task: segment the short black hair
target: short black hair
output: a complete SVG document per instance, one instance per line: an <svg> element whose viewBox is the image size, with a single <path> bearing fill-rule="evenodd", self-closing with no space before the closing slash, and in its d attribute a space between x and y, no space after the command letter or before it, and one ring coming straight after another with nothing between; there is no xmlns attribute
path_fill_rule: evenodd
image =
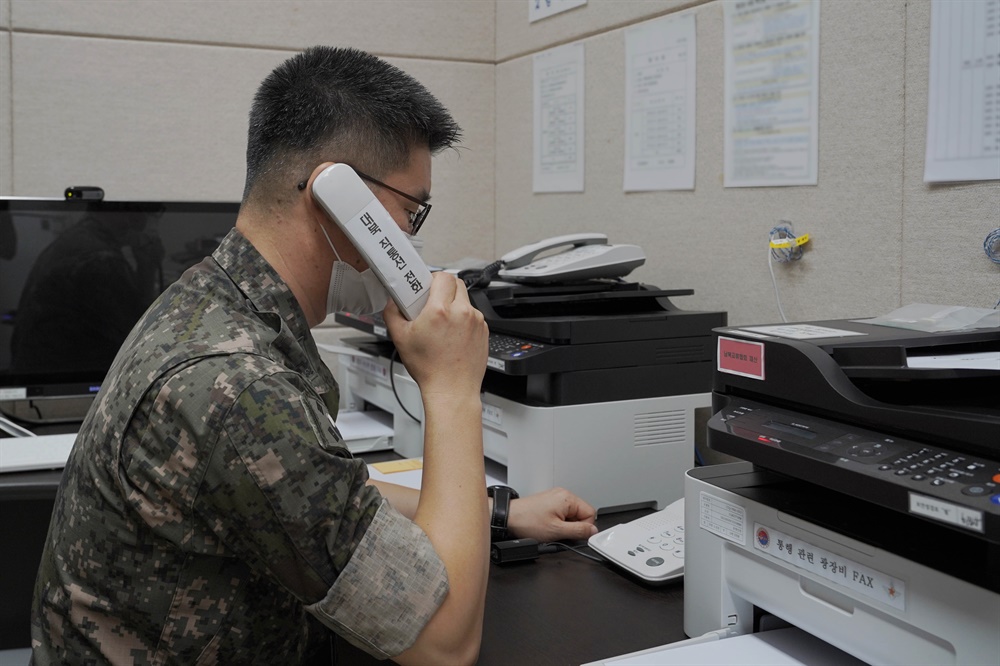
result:
<svg viewBox="0 0 1000 666"><path fill-rule="evenodd" d="M314 46L288 59L271 72L258 89L250 112L247 151L247 170L243 201L260 196L280 197L280 193L294 188L297 182L307 179L313 168L324 161L346 162L377 178L406 167L413 146L426 145L433 155L459 142L461 130L448 111L422 84L398 68L373 55L356 49Z"/></svg>

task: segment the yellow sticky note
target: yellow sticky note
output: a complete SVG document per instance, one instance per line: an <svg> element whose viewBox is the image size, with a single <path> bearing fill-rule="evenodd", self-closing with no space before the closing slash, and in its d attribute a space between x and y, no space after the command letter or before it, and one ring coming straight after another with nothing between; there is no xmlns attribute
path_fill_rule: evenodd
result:
<svg viewBox="0 0 1000 666"><path fill-rule="evenodd" d="M377 463L372 463L371 466L383 474L387 474L399 472L417 470L422 469L422 459L417 458L407 459L381 462Z"/></svg>

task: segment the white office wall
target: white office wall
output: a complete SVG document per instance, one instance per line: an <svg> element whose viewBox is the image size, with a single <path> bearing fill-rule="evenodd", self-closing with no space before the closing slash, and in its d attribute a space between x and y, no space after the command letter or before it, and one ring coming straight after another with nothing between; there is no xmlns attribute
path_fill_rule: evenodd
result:
<svg viewBox="0 0 1000 666"><path fill-rule="evenodd" d="M472 61L492 64L494 57L493 2L478 0L406 0L400 1L344 0L13 0L14 29L95 36L114 36L160 41L196 42L232 46L299 50L315 43L358 47L382 55Z"/></svg>
<svg viewBox="0 0 1000 666"><path fill-rule="evenodd" d="M60 196L67 185L96 185L104 188L108 199L240 200L244 181L247 115L256 87L273 67L297 51L314 43L367 48L412 74L441 99L465 131L462 149L445 152L434 161L434 209L425 230L427 260L443 263L467 256L492 257L494 134L493 4L412 0L405 2L150 2L146 0L74 1L12 0L11 43L11 66L0 67L4 103L0 105L0 164L9 164L0 180L0 196Z"/></svg>
<svg viewBox="0 0 1000 666"><path fill-rule="evenodd" d="M776 321L778 316L766 261L766 233L778 219L788 219L814 239L802 261L775 267L782 300L790 319L871 315L915 300L992 307L1000 290L1000 272L982 253L982 240L1000 219L1000 183L927 186L922 180L927 88L930 0L824 0L821 8L820 183L814 187L723 189L723 34L721 1L591 0L587 5L529 25L524 1L291 2L147 2L143 0L0 0L0 195L58 196L67 183L98 184L114 198L173 198L238 199L242 188L246 113L254 88L269 68L298 49L316 42L358 45L383 55L424 81L454 113L467 132L463 148L435 159L433 212L425 232L431 262L445 263L469 256L491 259L516 246L552 234L588 229L607 231L614 241L642 243L650 259L633 277L666 288L694 288L695 296L676 299L681 307L728 310L732 323ZM680 11L696 13L698 36L698 135L695 191L622 194L624 107L624 27ZM531 191L531 56L542 49L580 39L587 45L586 193L533 195Z"/></svg>
<svg viewBox="0 0 1000 666"><path fill-rule="evenodd" d="M545 237L580 230L606 231L614 242L640 243L649 258L631 277L664 288L694 288L695 295L675 300L684 309L726 309L733 324L780 321L767 263L767 233L778 220L791 220L797 233L809 232L813 239L801 261L774 266L782 302L789 320L873 316L911 302L939 302L990 308L1000 296L1000 273L981 251L985 234L999 223L1000 182L929 186L922 182L928 68L929 0L822 0L820 35L819 179L816 187L722 188L723 160L724 42L722 1L706 2L681 10L697 15L697 135L695 191L623 194L624 134L624 28L636 24L630 17L671 15L672 2L595 2L529 25L518 3L497 2L497 252ZM532 195L532 55L550 46L575 41L585 44L585 193Z"/></svg>

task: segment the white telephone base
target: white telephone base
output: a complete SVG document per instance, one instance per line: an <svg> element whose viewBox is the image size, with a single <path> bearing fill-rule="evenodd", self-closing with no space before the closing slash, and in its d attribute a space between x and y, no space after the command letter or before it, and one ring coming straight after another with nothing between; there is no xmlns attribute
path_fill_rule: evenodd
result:
<svg viewBox="0 0 1000 666"><path fill-rule="evenodd" d="M639 246L627 244L607 244L605 236L598 234L583 234L553 238L521 249L503 256L504 267L497 273L500 279L516 282L543 282L573 281L606 278L618 278L628 274L635 268L645 263L645 254ZM569 249L537 259L534 257L543 252L563 245L571 245Z"/></svg>
<svg viewBox="0 0 1000 666"><path fill-rule="evenodd" d="M631 574L651 583L660 584L682 577L684 570L684 502L683 498L672 503L663 509L626 523L615 526L591 536L587 543L593 550Z"/></svg>

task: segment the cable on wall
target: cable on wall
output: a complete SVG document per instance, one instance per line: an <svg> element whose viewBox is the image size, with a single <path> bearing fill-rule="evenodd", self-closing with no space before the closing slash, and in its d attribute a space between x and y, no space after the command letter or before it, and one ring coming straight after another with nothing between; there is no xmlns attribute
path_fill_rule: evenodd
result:
<svg viewBox="0 0 1000 666"><path fill-rule="evenodd" d="M983 244L984 250L988 258L996 264L1000 264L1000 226L990 232L985 239ZM1000 309L1000 299L998 299L994 306L994 309Z"/></svg>
<svg viewBox="0 0 1000 666"><path fill-rule="evenodd" d="M794 232L792 222L782 220L770 230L768 237L769 242L768 257L768 266L774 290L777 306L783 323L788 321L783 310L772 262L785 263L801 259L803 252L802 246L809 241L809 233L798 236Z"/></svg>
<svg viewBox="0 0 1000 666"><path fill-rule="evenodd" d="M995 263L1000 264L1000 228L996 228L989 233L985 239L983 245L985 253L990 260Z"/></svg>

